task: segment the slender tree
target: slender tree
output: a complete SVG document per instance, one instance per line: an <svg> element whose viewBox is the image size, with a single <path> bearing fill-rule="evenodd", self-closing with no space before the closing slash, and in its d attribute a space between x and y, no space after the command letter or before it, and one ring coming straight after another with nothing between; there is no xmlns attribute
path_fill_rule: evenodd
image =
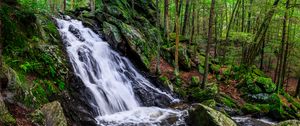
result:
<svg viewBox="0 0 300 126"><path fill-rule="evenodd" d="M205 70L203 79L201 87L203 90L205 87L205 82L206 84L208 77L207 79L208 75L208 63L209 57L210 47L210 43L211 45L213 38L213 34L212 36L213 32L214 16L214 10L215 4L215 0L213 0L211 1L210 14L209 19L208 40L206 50L205 65Z"/></svg>
<svg viewBox="0 0 300 126"><path fill-rule="evenodd" d="M190 14L189 10L190 4L190 0L186 0L186 6L185 10L184 19L182 30L182 35L185 35L186 33L187 26L189 21L188 18L189 20L189 12Z"/></svg>
<svg viewBox="0 0 300 126"><path fill-rule="evenodd" d="M169 0L164 0L164 34L167 39L168 42L169 40Z"/></svg>
<svg viewBox="0 0 300 126"><path fill-rule="evenodd" d="M286 8L283 20L283 26L282 35L281 46L280 57L279 74L279 80L276 88L278 92L283 86L284 78L284 77L286 66L286 60L285 55L287 58L287 55L285 51L285 49L288 49L287 32L287 27L288 17L289 1L291 0L287 0L286 3ZM286 48L284 47L287 46Z"/></svg>
<svg viewBox="0 0 300 126"><path fill-rule="evenodd" d="M254 38L254 44L249 47L248 51L243 52L245 53L243 60L243 63L248 66L252 65L257 55L258 55L262 45L263 39L266 33L272 18L276 10L280 0L275 0L273 4L273 7L267 13L264 19L262 24L260 26Z"/></svg>
<svg viewBox="0 0 300 126"><path fill-rule="evenodd" d="M179 17L177 13L179 12L178 1L179 0L175 0L175 4L176 8L175 10L176 10L175 18L176 32L176 37L175 44L176 42L175 49L176 47L175 54L175 74L176 76L179 74L179 70L178 57L179 52L178 54L178 52L179 48L178 50L179 46L179 26L180 28L179 23Z"/></svg>

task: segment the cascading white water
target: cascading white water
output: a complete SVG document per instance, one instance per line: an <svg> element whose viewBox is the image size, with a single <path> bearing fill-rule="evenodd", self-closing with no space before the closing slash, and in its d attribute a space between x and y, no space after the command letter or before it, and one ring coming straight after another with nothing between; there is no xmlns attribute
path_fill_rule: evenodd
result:
<svg viewBox="0 0 300 126"><path fill-rule="evenodd" d="M178 117L176 123L173 125L184 124L183 117L183 112L175 110L158 108L159 107L141 107L142 104L135 95L133 86L137 86L147 92L153 92L163 96L173 101L177 101L171 95L158 89L146 79L138 72L127 58L121 56L116 52L111 49L109 45L105 42L95 33L90 29L83 26L81 21L68 19L69 20L57 19L58 28L63 39L76 75L81 78L86 87L91 91L94 102L89 104L96 106L98 115L95 119L99 122L99 125L127 125L131 124L134 125L138 124L149 125L161 125L162 121L171 117Z"/></svg>

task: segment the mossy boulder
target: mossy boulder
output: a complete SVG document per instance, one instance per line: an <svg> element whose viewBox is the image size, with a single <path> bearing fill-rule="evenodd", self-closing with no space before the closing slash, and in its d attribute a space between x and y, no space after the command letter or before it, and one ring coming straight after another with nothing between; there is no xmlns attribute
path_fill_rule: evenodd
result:
<svg viewBox="0 0 300 126"><path fill-rule="evenodd" d="M189 99L190 101L201 102L206 101L204 100L214 99L218 91L218 88L216 84L212 83L210 84L208 84L205 89L202 89L198 87L192 88L189 90Z"/></svg>
<svg viewBox="0 0 300 126"><path fill-rule="evenodd" d="M104 22L103 25L103 31L105 35L105 38L110 41L108 41L110 45L116 49L118 49L118 45L122 42L122 38L120 32L116 26L111 24L107 22Z"/></svg>
<svg viewBox="0 0 300 126"><path fill-rule="evenodd" d="M42 108L40 109L44 115L45 119L45 125L50 126L67 126L67 122L65 117L64 115L63 108L62 108L60 103L57 101L53 101L55 102L48 103L42 106Z"/></svg>
<svg viewBox="0 0 300 126"><path fill-rule="evenodd" d="M29 117L32 123L38 126L44 126L46 123L45 116L43 112L39 109L36 110L29 115Z"/></svg>
<svg viewBox="0 0 300 126"><path fill-rule="evenodd" d="M192 87L196 87L200 86L201 81L200 83L200 77L198 76L192 76L190 82L190 86Z"/></svg>
<svg viewBox="0 0 300 126"><path fill-rule="evenodd" d="M231 119L222 113L209 107L202 104L199 104L195 105L194 109L190 110L189 109L189 113L188 124L192 126L237 126L235 122Z"/></svg>
<svg viewBox="0 0 300 126"><path fill-rule="evenodd" d="M282 122L281 122L275 125L278 126L300 126L300 120L287 120Z"/></svg>
<svg viewBox="0 0 300 126"><path fill-rule="evenodd" d="M247 114L251 114L258 113L260 112L260 108L254 105L247 103L244 105L243 105L241 109L242 111L243 112Z"/></svg>
<svg viewBox="0 0 300 126"><path fill-rule="evenodd" d="M3 123L1 124L8 125L16 125L16 121L14 117L11 115L7 109L7 106L6 108L5 104L3 100L3 98L0 94L0 124Z"/></svg>

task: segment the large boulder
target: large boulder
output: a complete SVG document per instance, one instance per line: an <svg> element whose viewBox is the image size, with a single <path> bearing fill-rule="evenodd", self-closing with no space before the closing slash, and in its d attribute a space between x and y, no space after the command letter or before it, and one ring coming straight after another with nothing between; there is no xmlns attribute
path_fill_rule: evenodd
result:
<svg viewBox="0 0 300 126"><path fill-rule="evenodd" d="M193 109L189 110L189 113L188 124L192 126L237 126L237 124L231 119L222 113L209 107L202 104L197 104Z"/></svg>
<svg viewBox="0 0 300 126"><path fill-rule="evenodd" d="M45 119L45 125L48 126L67 126L67 122L63 112L63 107L62 109L61 104L57 101L53 101L55 102L48 103L42 106L41 110L44 115Z"/></svg>
<svg viewBox="0 0 300 126"><path fill-rule="evenodd" d="M2 97L0 94L0 126L1 124L4 125L16 125L16 121L12 115L11 115L7 109L7 107L6 107Z"/></svg>
<svg viewBox="0 0 300 126"><path fill-rule="evenodd" d="M287 120L282 122L281 122L276 125L277 126L300 126L300 121L298 120Z"/></svg>

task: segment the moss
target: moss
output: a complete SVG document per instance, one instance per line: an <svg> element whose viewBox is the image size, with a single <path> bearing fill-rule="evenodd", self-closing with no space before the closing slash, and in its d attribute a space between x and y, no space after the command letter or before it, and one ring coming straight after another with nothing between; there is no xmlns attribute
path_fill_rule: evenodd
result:
<svg viewBox="0 0 300 126"><path fill-rule="evenodd" d="M42 125L40 126L45 125L46 122L44 113L40 110L38 109L36 110L29 115L29 117L31 120L31 122L37 125Z"/></svg>
<svg viewBox="0 0 300 126"><path fill-rule="evenodd" d="M207 106L213 108L216 106L216 101L213 99L208 99L210 100L206 100L201 103L202 104Z"/></svg>
<svg viewBox="0 0 300 126"><path fill-rule="evenodd" d="M6 114L0 115L1 117L0 122L1 122L5 125L9 126L16 125L16 120L15 119L11 114L7 113Z"/></svg>
<svg viewBox="0 0 300 126"><path fill-rule="evenodd" d="M186 36L179 35L179 42L184 42L188 43L189 42L189 38L185 37ZM176 33L170 33L169 37L171 38L169 38L171 42L175 42L176 38Z"/></svg>
<svg viewBox="0 0 300 126"><path fill-rule="evenodd" d="M190 95L190 99L191 101L200 102L210 99L214 99L217 93L217 89L218 89L216 85L214 84L210 84L212 85L207 85L206 89L203 90L198 87L193 88L189 90Z"/></svg>
<svg viewBox="0 0 300 126"><path fill-rule="evenodd" d="M211 67L212 71L215 72L219 73L221 66L216 64L212 64Z"/></svg>
<svg viewBox="0 0 300 126"><path fill-rule="evenodd" d="M234 100L230 97L226 95L223 95L223 97L221 97L221 103L231 108L236 108L237 106Z"/></svg>
<svg viewBox="0 0 300 126"><path fill-rule="evenodd" d="M249 114L258 113L261 111L260 108L255 105L254 105L247 103L246 104L242 106L241 110L245 113Z"/></svg>
<svg viewBox="0 0 300 126"><path fill-rule="evenodd" d="M191 83L190 83L192 87L196 87L200 85L200 78L197 76L192 76L191 79Z"/></svg>
<svg viewBox="0 0 300 126"><path fill-rule="evenodd" d="M60 40L60 36L50 15L36 14L4 5L5 6L0 8L0 15L3 20L3 28L6 32L2 36L4 46L3 55L3 59L8 68L15 72L15 78L18 78L20 83L16 85L14 92L17 92L15 96L18 100L31 107L37 107L46 102L47 102L49 97L59 92L57 89L65 90L64 82L68 79L68 69L67 58L62 50L63 50L63 46ZM42 80L43 82L36 83L34 80ZM10 16L12 15L18 15L16 16Z"/></svg>

